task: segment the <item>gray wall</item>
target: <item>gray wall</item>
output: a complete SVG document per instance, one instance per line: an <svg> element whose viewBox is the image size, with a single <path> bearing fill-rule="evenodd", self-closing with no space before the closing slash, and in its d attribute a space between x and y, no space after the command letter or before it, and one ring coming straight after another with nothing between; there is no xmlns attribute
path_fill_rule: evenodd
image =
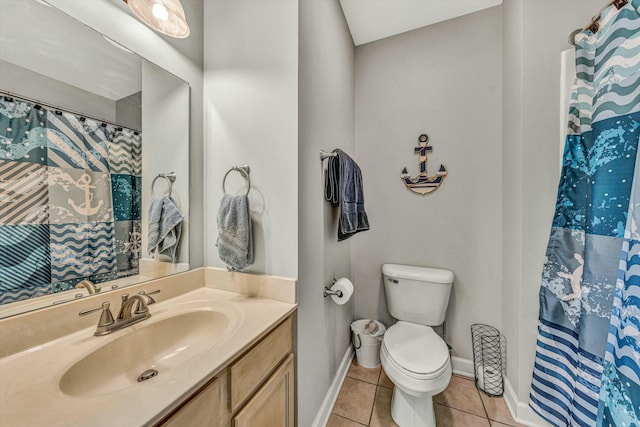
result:
<svg viewBox="0 0 640 427"><path fill-rule="evenodd" d="M350 240L337 243L337 211L323 200L323 170L326 164L319 161L319 151L339 148L350 154L354 152L354 47L338 0L300 0L299 5L299 74L298 217L299 230L298 239L299 302L297 344L298 426L311 426L349 344L349 326L353 318L354 298L342 307L322 297L323 286L330 284L333 277L351 277L350 262Z"/></svg>
<svg viewBox="0 0 640 427"><path fill-rule="evenodd" d="M535 353L535 344L537 331L538 301L542 267L552 219L559 175L558 133L560 126L560 69L561 51L569 47L567 37L574 29L585 25L604 3L598 0L510 0L504 2L504 65L503 130L504 134L503 153L503 218L503 331L507 338L510 353L508 375L520 402L527 402Z"/></svg>
<svg viewBox="0 0 640 427"><path fill-rule="evenodd" d="M205 207L204 245L206 265L224 267L215 246L218 233L216 223L217 212L222 195L222 182L225 174L232 166L246 164L251 167L251 190L249 197L252 211L255 263L245 271L298 278L298 197L298 2L293 0L220 0L205 3L204 66L205 162L207 166L204 179ZM227 192L245 191L246 186L238 173L232 173L227 182Z"/></svg>
<svg viewBox="0 0 640 427"><path fill-rule="evenodd" d="M120 99L115 102L115 111L116 123L134 129L142 130L142 91L141 91Z"/></svg>
<svg viewBox="0 0 640 427"><path fill-rule="evenodd" d="M0 89L6 90L15 94L76 112L83 113L96 118L111 121L116 121L116 106L114 101L38 73L4 60L0 60Z"/></svg>
<svg viewBox="0 0 640 427"><path fill-rule="evenodd" d="M143 60L142 69L142 171L142 258L151 258L148 249L148 212L151 198L153 180L161 173L176 172L176 179L172 187L172 196L186 219L183 223L181 240L177 256L176 263L189 263L190 222L189 141L189 87L185 82L149 61ZM156 182L155 196L160 197L167 194L168 184L166 180L160 179ZM170 257L158 254L154 259L170 262ZM193 183L195 187L200 183Z"/></svg>
<svg viewBox="0 0 640 427"><path fill-rule="evenodd" d="M389 325L392 320L387 311L381 275L381 264L394 263L445 268L455 272L455 280L447 316L449 341L453 346L453 355L471 359L470 328L471 323L480 322L501 327L501 187L501 10L497 7L357 47L355 68L356 94L356 158L363 171L365 203L372 229L352 238L352 269L355 282L356 318L374 317ZM440 188L427 196L410 193L399 178L404 165L413 177L418 171L418 156L413 153L419 133L428 133L433 150L426 167L434 175L441 163L446 165L449 174Z"/></svg>

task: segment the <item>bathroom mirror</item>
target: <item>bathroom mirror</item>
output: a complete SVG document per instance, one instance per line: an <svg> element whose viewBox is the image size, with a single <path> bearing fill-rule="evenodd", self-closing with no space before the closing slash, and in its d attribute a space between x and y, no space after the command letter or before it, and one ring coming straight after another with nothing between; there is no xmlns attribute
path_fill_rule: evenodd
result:
<svg viewBox="0 0 640 427"><path fill-rule="evenodd" d="M95 290L83 280L90 280L101 293L189 269L189 84L40 0L0 0L0 318L86 297ZM152 182L154 198L172 197L157 204L173 219L168 233L155 229L162 209L149 210L152 199ZM152 256L147 248L155 244L156 250Z"/></svg>

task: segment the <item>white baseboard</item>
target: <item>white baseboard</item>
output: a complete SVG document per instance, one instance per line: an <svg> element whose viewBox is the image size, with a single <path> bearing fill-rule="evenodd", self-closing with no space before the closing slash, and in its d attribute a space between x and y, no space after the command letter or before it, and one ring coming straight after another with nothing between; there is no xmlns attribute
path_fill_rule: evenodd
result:
<svg viewBox="0 0 640 427"><path fill-rule="evenodd" d="M471 378L475 377L474 373L473 364L471 360L455 356L452 356L451 359L452 363L452 367L453 373L463 376Z"/></svg>
<svg viewBox="0 0 640 427"><path fill-rule="evenodd" d="M327 424L332 411L343 383L346 377L349 367L354 355L354 351L352 345L349 345L334 377L327 393L315 418L312 425L314 427L325 427Z"/></svg>
<svg viewBox="0 0 640 427"><path fill-rule="evenodd" d="M505 387L504 394L505 401L510 412L514 420L518 423L526 426L535 427L551 427L551 425L545 421L532 410L526 402L520 402L514 389L507 378L505 376L504 383Z"/></svg>

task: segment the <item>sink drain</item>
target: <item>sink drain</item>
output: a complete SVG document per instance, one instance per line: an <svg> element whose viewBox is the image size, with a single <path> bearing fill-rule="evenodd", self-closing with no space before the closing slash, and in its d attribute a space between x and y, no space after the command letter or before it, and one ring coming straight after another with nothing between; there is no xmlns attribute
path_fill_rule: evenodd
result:
<svg viewBox="0 0 640 427"><path fill-rule="evenodd" d="M138 376L137 381L138 382L142 382L150 379L158 375L158 371L155 369L148 369L143 372Z"/></svg>

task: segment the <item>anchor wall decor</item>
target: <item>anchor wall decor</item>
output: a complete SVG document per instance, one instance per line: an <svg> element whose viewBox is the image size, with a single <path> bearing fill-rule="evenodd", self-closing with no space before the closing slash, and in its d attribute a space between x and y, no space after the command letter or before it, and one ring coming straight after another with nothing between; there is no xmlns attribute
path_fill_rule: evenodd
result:
<svg viewBox="0 0 640 427"><path fill-rule="evenodd" d="M401 179L407 188L416 193L423 195L430 193L436 190L442 183L447 174L447 170L442 163L437 173L433 176L428 176L426 166L428 154L434 149L428 145L429 138L427 134L421 134L418 139L419 143L418 147L415 147L414 152L419 154L419 158L420 172L418 176L412 178L410 177L406 167L402 170Z"/></svg>

